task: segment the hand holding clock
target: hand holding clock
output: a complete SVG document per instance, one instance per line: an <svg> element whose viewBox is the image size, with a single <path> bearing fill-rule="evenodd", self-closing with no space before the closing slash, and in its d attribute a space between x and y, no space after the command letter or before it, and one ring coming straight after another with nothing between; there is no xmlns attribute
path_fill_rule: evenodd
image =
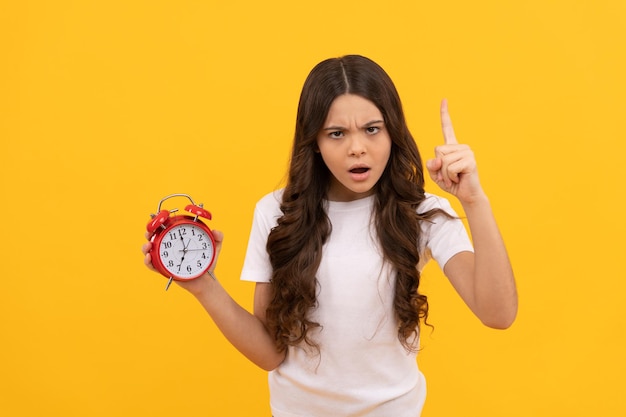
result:
<svg viewBox="0 0 626 417"><path fill-rule="evenodd" d="M215 244L215 258L209 270L203 275L196 279L185 281L176 281L178 285L194 294L201 293L206 285L206 279L211 280L213 279L211 275L215 269L224 237L223 232L216 230L212 230L212 234ZM142 252L144 255L144 263L147 268L155 272L159 272L154 266L152 262L151 252L153 243L149 241L142 245ZM184 250L185 253L191 251L199 251L203 249L186 249L189 245L188 243ZM145 237L150 240L150 233L146 232Z"/></svg>
<svg viewBox="0 0 626 417"><path fill-rule="evenodd" d="M188 194L172 194L160 200L157 210L157 214L151 214L151 220L146 227L147 231L146 237L149 242L143 245L144 262L148 267L169 279L166 289L167 290L173 280L180 282L187 282L198 280L205 275L215 278L212 273L223 238L222 233L212 231L205 222L212 218L211 213L204 209L202 204L196 205ZM185 207L186 214L176 215L178 209L167 210L162 208L163 202L169 198L187 197L191 203ZM191 291L193 286L188 286Z"/></svg>

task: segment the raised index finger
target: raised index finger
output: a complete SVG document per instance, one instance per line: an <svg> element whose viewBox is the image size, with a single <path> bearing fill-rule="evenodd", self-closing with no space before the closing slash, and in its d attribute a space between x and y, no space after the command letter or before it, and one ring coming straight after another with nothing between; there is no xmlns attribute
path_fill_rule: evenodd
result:
<svg viewBox="0 0 626 417"><path fill-rule="evenodd" d="M440 107L441 117L441 123L445 144L458 144L451 121L450 115L448 111L448 104L447 99L443 99L441 103L441 109Z"/></svg>

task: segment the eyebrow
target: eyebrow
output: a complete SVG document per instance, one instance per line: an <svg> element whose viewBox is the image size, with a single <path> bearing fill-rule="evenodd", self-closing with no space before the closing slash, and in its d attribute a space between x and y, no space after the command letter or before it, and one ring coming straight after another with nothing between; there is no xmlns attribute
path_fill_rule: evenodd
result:
<svg viewBox="0 0 626 417"><path fill-rule="evenodd" d="M384 124L384 120L373 120L368 122L361 126L361 128L367 128L377 124ZM346 128L342 126L331 126L321 129L325 131L340 130L345 130Z"/></svg>

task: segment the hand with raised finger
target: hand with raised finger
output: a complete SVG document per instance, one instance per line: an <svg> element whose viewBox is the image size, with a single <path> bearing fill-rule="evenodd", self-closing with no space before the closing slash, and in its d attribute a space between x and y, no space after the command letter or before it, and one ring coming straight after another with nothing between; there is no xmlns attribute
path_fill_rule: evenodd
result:
<svg viewBox="0 0 626 417"><path fill-rule="evenodd" d="M479 195L483 193L478 177L476 163L473 152L468 145L458 143L454 131L449 113L447 100L443 99L441 105L441 125L444 138L444 144L435 148L435 157L429 160L426 165L430 176L433 181L438 184L441 189L454 195L462 202L470 202Z"/></svg>

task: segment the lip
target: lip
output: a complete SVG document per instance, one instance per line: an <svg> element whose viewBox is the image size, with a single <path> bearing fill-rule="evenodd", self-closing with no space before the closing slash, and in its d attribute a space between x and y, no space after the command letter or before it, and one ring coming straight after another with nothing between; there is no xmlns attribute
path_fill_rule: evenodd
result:
<svg viewBox="0 0 626 417"><path fill-rule="evenodd" d="M353 181L364 181L368 179L370 175L371 168L368 166L364 164L356 164L351 166L348 170L348 173L350 177ZM354 172L352 171L357 169L363 169L366 171L362 172Z"/></svg>

